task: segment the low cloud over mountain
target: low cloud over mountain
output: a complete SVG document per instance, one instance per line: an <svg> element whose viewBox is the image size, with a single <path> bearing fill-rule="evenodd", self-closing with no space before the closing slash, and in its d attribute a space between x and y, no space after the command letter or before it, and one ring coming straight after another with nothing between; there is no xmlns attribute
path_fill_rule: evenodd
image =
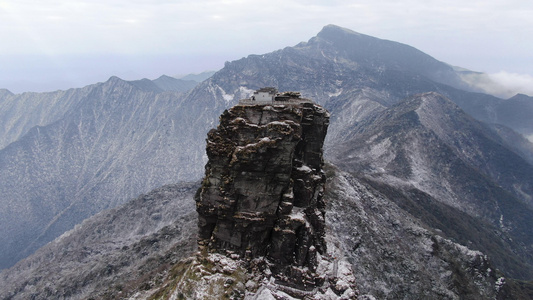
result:
<svg viewBox="0 0 533 300"><path fill-rule="evenodd" d="M533 77L528 74L522 74L512 73L504 71L501 71L496 73L489 73L467 72L463 73L462 78L474 87L478 88L482 91L489 94L504 98L508 98L518 94L522 94L533 95Z"/></svg>

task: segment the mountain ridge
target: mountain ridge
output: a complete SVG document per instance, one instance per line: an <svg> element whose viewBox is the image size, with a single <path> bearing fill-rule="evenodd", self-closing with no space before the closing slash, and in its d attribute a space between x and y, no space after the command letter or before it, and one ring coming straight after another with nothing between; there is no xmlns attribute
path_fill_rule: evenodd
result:
<svg viewBox="0 0 533 300"><path fill-rule="evenodd" d="M404 44L392 41L380 39L366 35L331 24L326 26L317 34L317 38L321 38L340 46L335 48L352 49L358 49L350 53L345 51L345 55L352 61L358 61L368 64L377 69L385 67L406 71L416 74L421 74L435 81L456 87L468 89L468 85L464 83L453 69L448 65L439 61L427 54L411 46Z"/></svg>
<svg viewBox="0 0 533 300"><path fill-rule="evenodd" d="M176 92L155 92L150 89L142 89L134 84L112 76L108 81L78 90L46 94L53 96L51 101L55 101L54 95L68 95L68 103L50 120L51 124L33 127L19 139L0 150L0 171L2 198L0 202L2 218L0 222L5 229L0 232L2 259L3 267L28 254L87 217L105 208L116 206L141 192L146 192L157 186L174 182L181 177L186 178L198 171L179 166L181 161L202 160L201 156L191 155L186 149L175 151L183 143L175 132L185 132L181 120L183 114L179 108L183 94ZM17 233L20 238L10 237ZM116 193L124 195L115 198Z"/></svg>
<svg viewBox="0 0 533 300"><path fill-rule="evenodd" d="M331 151L329 157L336 164L348 171L357 173L377 187L383 189L389 196L405 194L405 199L418 198L422 201L437 201L490 224L506 241L515 240L501 249L506 249L506 257L513 257L515 251L527 263L529 272L524 273L519 270L526 267L515 262L512 270L505 270L523 278L531 277L532 254L528 247L533 242L533 236L529 230L533 216L531 205L531 177L523 174L533 174L533 167L512 151L502 146L490 129L467 115L449 100L435 93L426 93L408 98L355 128L351 137ZM489 241L483 241L480 249L493 257L497 266L502 269L506 268L505 262L501 261L496 253L490 251ZM476 240L475 234L471 233L469 239ZM498 238L490 232L486 232L493 239ZM409 206L410 209L416 210L421 213L416 207ZM436 213L435 207L428 215ZM464 228L465 235L470 231ZM451 227L441 229L445 232ZM447 218L444 213L440 218ZM417 190L429 195L420 194Z"/></svg>
<svg viewBox="0 0 533 300"><path fill-rule="evenodd" d="M24 299L31 296L66 297L72 299L122 297L140 299L151 299L181 273L179 260L193 254L192 244L196 243L196 226L193 195L199 183L164 186L116 208L105 211L92 217L8 270L0 272L0 296L12 299ZM327 201L326 223L328 248L340 247L336 256L346 255L356 276L356 282L360 295L390 299L418 297L476 299L489 297L511 295L512 281L504 281L501 274L494 270L490 260L481 252L472 250L428 230L422 222L399 207L370 185L328 163L326 167L327 179L326 195ZM246 282L247 286L263 283ZM184 210L168 209L184 206Z"/></svg>
<svg viewBox="0 0 533 300"><path fill-rule="evenodd" d="M5 299L17 299L33 297L39 298L67 298L76 299L96 297L104 298L125 293L132 289L138 290L137 283L146 280L165 264L175 263L182 257L190 255L194 250L196 243L196 215L192 198L200 183L180 183L161 187L130 201L119 207L101 212L86 220L39 250L27 259L23 260L7 271L0 272L0 298Z"/></svg>
<svg viewBox="0 0 533 300"><path fill-rule="evenodd" d="M362 126L388 114L392 115L392 107L413 94L435 91L450 98L463 110L486 122L497 123L498 107L504 100L479 93L464 91L430 79L440 74L416 73L412 68L405 71L398 67L401 63L389 63L385 60L356 61L339 54L357 50L338 47L324 40L323 36L264 55L253 55L226 64L224 68L185 94L164 91L143 80L137 86L114 77L93 89L80 90L88 95L79 103L73 100L76 89L52 94L64 100L60 109L72 111L71 119L33 125L31 135L0 151L0 183L8 183L16 188L0 187L1 194L10 199L24 199L18 193L33 193L27 200L8 204L20 210L8 216L17 237L9 240L20 243L25 236L17 222L29 222L23 213L50 214L65 207L56 208L41 199L45 197L66 203L72 198L65 193L79 188L79 206L72 206L64 217L67 222L65 228L102 209L121 204L128 199L162 184L199 178L205 161L205 134L218 123L220 113L242 98L248 98L255 89L266 86L276 86L281 90L295 90L325 106L332 114L326 146L326 158L334 161L358 185L365 185L376 194L356 193L338 205L339 209L361 205L356 199L363 201L365 210L349 210L372 216L371 224L383 224L388 230L368 230L377 234L376 241L386 240L379 234L393 231L396 225L391 218L385 225L372 210L374 204L383 199L383 212L407 218L419 218L428 223L420 225L431 232L446 231L443 238L453 240L461 229L470 234L460 242L473 249L488 248L489 257L496 257L494 264L512 276L528 279L531 269L527 260L530 253L522 247L509 245L508 236L515 235L529 244L525 221L522 228L515 224L521 220L528 220L529 209L518 204L519 211L511 211L510 204L516 203L520 188L494 179L498 174L482 174L483 163L473 166L467 162L476 155L460 157L461 147L468 146L468 139L461 143L443 142L438 135L422 130L423 121L416 112L409 111L388 128L391 134L396 129L414 128L419 130L403 137L421 138L416 144L419 148L405 147L393 156L386 151L394 148L385 142L373 152L376 166L359 164L361 157L365 159L362 143L375 143L379 138L351 140L352 144L343 144L345 139L357 136L363 132ZM388 289L407 294L394 284L398 268L402 268L401 260L392 259L394 272L377 275L383 285L364 289L384 293ZM393 248L377 243L366 234L367 249L378 249L366 258L368 262L386 260ZM483 232L483 236L494 238L495 247L486 241L467 241L475 238L467 224L477 224L481 230L486 221L498 234ZM490 145L501 144L506 154L519 161L507 148L507 140L494 135L508 129L483 131L484 141ZM345 249L355 262L358 234L355 230L341 232ZM445 220L460 220L453 217L454 211L471 217L458 227L448 227L435 221L438 213L447 213ZM457 266L458 274L471 267L444 254L443 274ZM476 193L489 195L486 208L479 202L471 204L454 192L455 185L464 190L465 198L475 198ZM385 181L359 175L390 167ZM528 196L527 179L514 170L500 176L516 175L522 182ZM424 252L422 245L442 245L424 238L414 256ZM433 150L442 165L432 165L427 157ZM478 222L464 211L477 215L486 214L484 221ZM352 153L344 156L352 161L341 161L338 154L345 150ZM425 169L419 165L410 165L412 158L416 162L429 162ZM404 210L393 214L386 206L399 207ZM444 295L450 278L441 279ZM418 172L418 182L410 182L413 170ZM354 35L343 30L339 34L349 40ZM47 221L35 226L39 232L51 222ZM498 278L489 275L487 281L492 287ZM462 170L474 179L460 180ZM446 66L442 68L451 80L455 77ZM497 214L506 209L518 215L516 219L509 213ZM41 117L48 114L34 107L36 114ZM87 179L89 183L69 181L77 178ZM452 199L445 206L441 201L444 196ZM517 268L521 264L525 266L522 275ZM513 256L512 250L518 250L519 256ZM355 39L350 47L358 48ZM469 257L467 251L457 250ZM443 171L432 173L431 168ZM518 236L525 231L525 239ZM384 264L375 268L387 268ZM502 166L491 166L497 170Z"/></svg>

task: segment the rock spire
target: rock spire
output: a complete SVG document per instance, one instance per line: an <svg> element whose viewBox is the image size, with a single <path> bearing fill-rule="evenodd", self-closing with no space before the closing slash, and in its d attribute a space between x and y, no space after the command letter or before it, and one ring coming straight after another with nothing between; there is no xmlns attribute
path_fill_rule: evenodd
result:
<svg viewBox="0 0 533 300"><path fill-rule="evenodd" d="M298 286L317 285L314 274L317 266L317 253L326 254L325 233L325 204L323 199L325 176L323 169L322 147L329 123L329 113L321 106L308 102L286 104L237 105L221 114L219 126L208 133L207 144L208 161L204 180L195 198L199 221L199 249L204 251L221 253L248 260L265 257L277 279L286 282L297 282Z"/></svg>

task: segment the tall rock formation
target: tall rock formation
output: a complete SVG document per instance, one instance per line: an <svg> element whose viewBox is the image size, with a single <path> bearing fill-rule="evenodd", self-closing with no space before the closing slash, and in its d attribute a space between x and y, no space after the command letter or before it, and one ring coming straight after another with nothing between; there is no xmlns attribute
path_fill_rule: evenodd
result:
<svg viewBox="0 0 533 300"><path fill-rule="evenodd" d="M291 104L237 105L221 114L219 126L208 133L207 144L208 161L204 181L195 200L199 217L199 249L252 259L266 256L278 280L304 286L313 286L317 283L313 274L317 266L317 252L325 255L325 204L323 199L325 179L323 170L322 147L329 123L329 113L319 105L304 100Z"/></svg>

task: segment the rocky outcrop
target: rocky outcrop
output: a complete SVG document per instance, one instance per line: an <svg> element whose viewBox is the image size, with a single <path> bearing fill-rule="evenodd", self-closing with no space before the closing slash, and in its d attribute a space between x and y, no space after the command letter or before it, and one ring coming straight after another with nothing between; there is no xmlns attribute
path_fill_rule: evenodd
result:
<svg viewBox="0 0 533 300"><path fill-rule="evenodd" d="M207 144L207 153L209 160L206 166L206 175L195 199L199 218L199 246L201 251L226 253L234 258L252 259L266 256L277 279L300 287L315 286L318 277L314 275L317 265L317 252L325 255L325 204L323 200L325 177L323 170L322 147L329 122L329 113L321 107L312 103L302 103L294 105L239 105L225 111L220 118L220 125L208 133Z"/></svg>

